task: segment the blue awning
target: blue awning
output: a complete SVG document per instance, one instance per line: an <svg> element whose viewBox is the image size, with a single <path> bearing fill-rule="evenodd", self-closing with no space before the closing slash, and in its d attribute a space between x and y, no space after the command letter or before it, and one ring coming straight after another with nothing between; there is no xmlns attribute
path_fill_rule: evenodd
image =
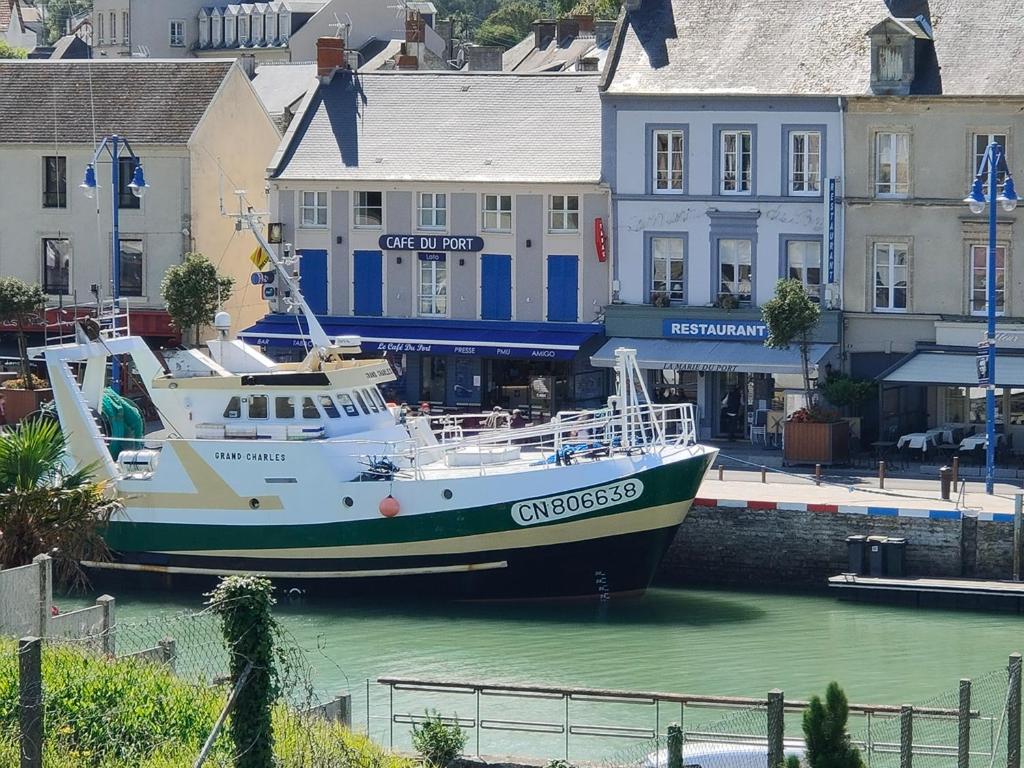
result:
<svg viewBox="0 0 1024 768"><path fill-rule="evenodd" d="M349 317L319 317L319 321L329 337L360 336L364 353L418 353L436 355L459 355L504 358L566 360L573 359L583 344L603 332L603 326L596 324L564 323L533 323L519 322ZM270 348L306 347L309 343L304 317L288 314L269 314L254 325L240 332L238 337L248 342Z"/></svg>
<svg viewBox="0 0 1024 768"><path fill-rule="evenodd" d="M684 371L708 371L783 374L801 374L802 367L799 349L795 345L788 349L775 349L767 347L761 341L704 341L646 338L616 338L609 339L591 358L592 365L602 367L615 366L614 350L621 347L635 349L639 367L650 369L668 369ZM823 363L837 345L829 344L811 344L809 358L812 370Z"/></svg>

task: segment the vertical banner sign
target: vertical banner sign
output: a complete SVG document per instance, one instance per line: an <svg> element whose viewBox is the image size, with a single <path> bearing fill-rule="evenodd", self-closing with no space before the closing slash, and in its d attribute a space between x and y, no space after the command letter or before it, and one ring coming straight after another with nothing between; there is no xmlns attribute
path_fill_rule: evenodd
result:
<svg viewBox="0 0 1024 768"><path fill-rule="evenodd" d="M836 178L828 178L827 203L827 220L828 224L827 245L827 281L830 285L835 283L835 254L836 220L835 210L836 196Z"/></svg>
<svg viewBox="0 0 1024 768"><path fill-rule="evenodd" d="M978 348L976 360L978 383L979 386L987 386L991 384L991 373L989 370L989 346L987 341L983 341L978 344Z"/></svg>

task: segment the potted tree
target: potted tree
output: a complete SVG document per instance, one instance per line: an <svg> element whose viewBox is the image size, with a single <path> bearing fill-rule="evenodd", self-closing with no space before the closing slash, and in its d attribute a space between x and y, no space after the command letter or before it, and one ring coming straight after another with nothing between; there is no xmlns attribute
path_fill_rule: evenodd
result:
<svg viewBox="0 0 1024 768"><path fill-rule="evenodd" d="M161 294L174 324L184 336L185 330L192 327L194 334L194 346L199 347L201 328L210 323L218 309L229 297L234 284L233 277L219 275L215 266L201 253L186 253L182 263L170 267L164 275L161 286Z"/></svg>
<svg viewBox="0 0 1024 768"><path fill-rule="evenodd" d="M806 406L789 416L784 425L784 460L787 464L798 463L834 464L846 461L849 454L849 425L832 410L822 407L816 400L810 379L810 363L809 359L811 336L820 319L820 306L811 300L800 281L793 279L780 279L777 284L775 296L762 306L762 317L769 331L766 346L779 349L787 349L795 343L799 348Z"/></svg>
<svg viewBox="0 0 1024 768"><path fill-rule="evenodd" d="M52 392L45 381L32 374L27 348L26 329L45 307L45 295L39 285L27 283L15 277L0 278L0 322L15 325L18 342L20 365L19 377L5 381L0 386L0 396L3 400L5 420L10 423L15 423L39 408L41 404L52 399Z"/></svg>

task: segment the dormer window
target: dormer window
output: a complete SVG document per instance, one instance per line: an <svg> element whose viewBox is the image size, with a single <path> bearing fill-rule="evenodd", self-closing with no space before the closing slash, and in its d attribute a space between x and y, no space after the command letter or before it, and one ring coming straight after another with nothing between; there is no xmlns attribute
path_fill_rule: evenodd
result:
<svg viewBox="0 0 1024 768"><path fill-rule="evenodd" d="M244 46L250 44L249 27L249 17L245 15L240 16L238 21L239 29L239 42L240 46Z"/></svg>
<svg viewBox="0 0 1024 768"><path fill-rule="evenodd" d="M871 41L871 90L875 95L909 95L915 76L915 55L917 44L932 41L932 30L930 25L922 16L912 19L891 17L874 26L867 34Z"/></svg>

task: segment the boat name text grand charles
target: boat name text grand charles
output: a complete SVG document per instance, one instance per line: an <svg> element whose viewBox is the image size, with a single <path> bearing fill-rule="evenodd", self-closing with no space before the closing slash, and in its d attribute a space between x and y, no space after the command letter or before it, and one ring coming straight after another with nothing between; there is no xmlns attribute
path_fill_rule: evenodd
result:
<svg viewBox="0 0 1024 768"><path fill-rule="evenodd" d="M596 510L616 506L636 499L643 493L644 485L639 479L632 478L625 480L581 491L518 502L512 506L511 513L516 523L522 526L526 526L587 513Z"/></svg>
<svg viewBox="0 0 1024 768"><path fill-rule="evenodd" d="M219 460L270 462L284 462L286 459L286 455L282 453L260 452L240 452L218 451L214 453L214 459Z"/></svg>

